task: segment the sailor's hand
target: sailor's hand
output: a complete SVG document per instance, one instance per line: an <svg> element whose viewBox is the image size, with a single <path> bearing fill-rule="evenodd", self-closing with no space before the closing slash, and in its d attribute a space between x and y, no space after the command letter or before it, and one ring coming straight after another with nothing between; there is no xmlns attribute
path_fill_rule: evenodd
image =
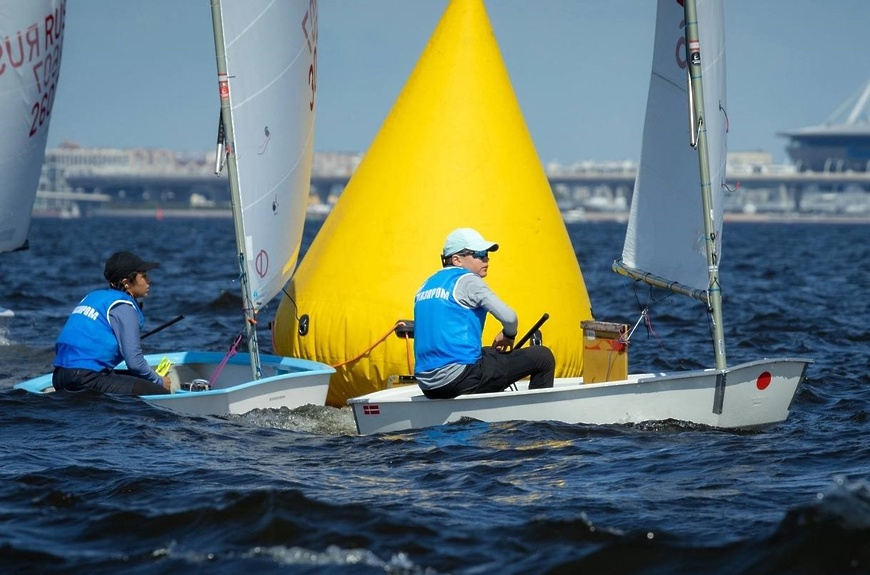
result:
<svg viewBox="0 0 870 575"><path fill-rule="evenodd" d="M497 334L493 343L493 347L502 353L506 353L512 350L516 336L517 335L510 336L506 336L502 330Z"/></svg>

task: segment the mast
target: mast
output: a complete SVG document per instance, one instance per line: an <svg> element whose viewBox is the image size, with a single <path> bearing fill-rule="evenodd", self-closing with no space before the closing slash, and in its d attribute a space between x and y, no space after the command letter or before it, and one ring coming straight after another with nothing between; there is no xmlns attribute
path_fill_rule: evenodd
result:
<svg viewBox="0 0 870 575"><path fill-rule="evenodd" d="M232 111L230 100L225 41L223 31L221 0L211 0L213 24L220 99L221 103L221 122L223 126L229 184L232 203L232 210L240 274L240 280L245 318L245 327L251 366L254 379L259 379L261 374L254 305L251 295L246 265L245 239L243 235L242 218L242 206L239 188L238 163L235 148Z"/></svg>
<svg viewBox="0 0 870 575"><path fill-rule="evenodd" d="M717 369L725 369L726 362L721 302L721 289L719 277L719 255L716 251L716 232L713 208L707 140L702 74L701 56L696 5L695 0L684 0L686 28L686 56L689 84L690 107L692 122L690 129L692 136L692 145L697 149L699 162L706 254L709 282L708 292L709 310L712 315L715 363Z"/></svg>

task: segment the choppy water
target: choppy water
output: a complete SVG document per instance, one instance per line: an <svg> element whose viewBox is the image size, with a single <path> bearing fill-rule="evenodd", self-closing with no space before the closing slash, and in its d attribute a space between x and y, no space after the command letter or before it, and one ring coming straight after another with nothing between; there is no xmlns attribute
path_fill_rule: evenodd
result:
<svg viewBox="0 0 870 575"><path fill-rule="evenodd" d="M73 302L100 283L101 264L112 250L126 247L163 261L145 308L150 328L183 313L187 319L147 340L147 352L184 348L225 350L239 323L230 220L35 220L30 251L0 255L0 304L16 311L0 353L0 573L484 573L751 574L870 573L870 377L870 349L866 225L726 224L724 264L726 336L730 363L765 355L809 356L815 359L787 422L760 432L724 432L675 424L603 427L521 422L491 424L469 421L426 430L367 437L356 436L350 411L325 407L258 412L236 417L185 417L135 399L84 394L71 397L40 397L10 389L14 383L50 370L54 340ZM712 362L701 308L673 297L654 308L655 336L635 335L630 362L635 369L694 367ZM608 269L621 244L624 226L616 222L568 225L598 318L633 323L639 313L633 290Z"/></svg>

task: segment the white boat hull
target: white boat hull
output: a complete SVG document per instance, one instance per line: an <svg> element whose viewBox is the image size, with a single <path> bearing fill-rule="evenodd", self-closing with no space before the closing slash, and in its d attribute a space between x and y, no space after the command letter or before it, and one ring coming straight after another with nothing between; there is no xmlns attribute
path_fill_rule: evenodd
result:
<svg viewBox="0 0 870 575"><path fill-rule="evenodd" d="M334 369L324 364L306 360L267 355L260 355L263 378L252 381L249 356L245 353L238 353L228 360L209 391L179 391L172 394L141 396L148 402L186 414L210 415L242 414L255 409L294 408L309 404L324 406L328 389L329 379ZM154 367L165 357L173 362L173 368L185 382L200 379L210 380L224 357L220 352L175 352L173 353L146 355L145 360ZM54 392L50 373L18 384L14 388L39 393Z"/></svg>
<svg viewBox="0 0 870 575"><path fill-rule="evenodd" d="M392 388L348 400L353 410L358 432L364 434L398 431L440 425L467 418L490 422L513 420L540 421L546 420L586 424L628 424L652 421L677 420L719 428L754 428L784 421L788 416L791 404L811 360L790 358L758 360L717 371L712 369L672 373L656 373L633 375L623 381L584 384L582 378L557 379L552 389L529 390L527 381L517 382L518 389L494 393L467 395L445 400L427 400L416 384Z"/></svg>

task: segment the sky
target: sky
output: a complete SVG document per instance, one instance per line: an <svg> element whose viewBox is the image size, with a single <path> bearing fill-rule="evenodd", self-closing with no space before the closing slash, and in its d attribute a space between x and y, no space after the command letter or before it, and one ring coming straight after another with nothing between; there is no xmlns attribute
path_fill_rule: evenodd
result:
<svg viewBox="0 0 870 575"><path fill-rule="evenodd" d="M163 148L179 151L213 150L219 106L209 0L68 0L60 82L51 118L48 147L70 140L84 147ZM519 104L542 162L613 161L638 159L652 52L656 8L653 0L486 0L486 8ZM727 75L731 151L767 150L778 163L788 161L780 131L821 123L870 79L870 0L725 0ZM374 138L408 78L447 5L447 0L319 0L318 82L315 151L364 152Z"/></svg>

